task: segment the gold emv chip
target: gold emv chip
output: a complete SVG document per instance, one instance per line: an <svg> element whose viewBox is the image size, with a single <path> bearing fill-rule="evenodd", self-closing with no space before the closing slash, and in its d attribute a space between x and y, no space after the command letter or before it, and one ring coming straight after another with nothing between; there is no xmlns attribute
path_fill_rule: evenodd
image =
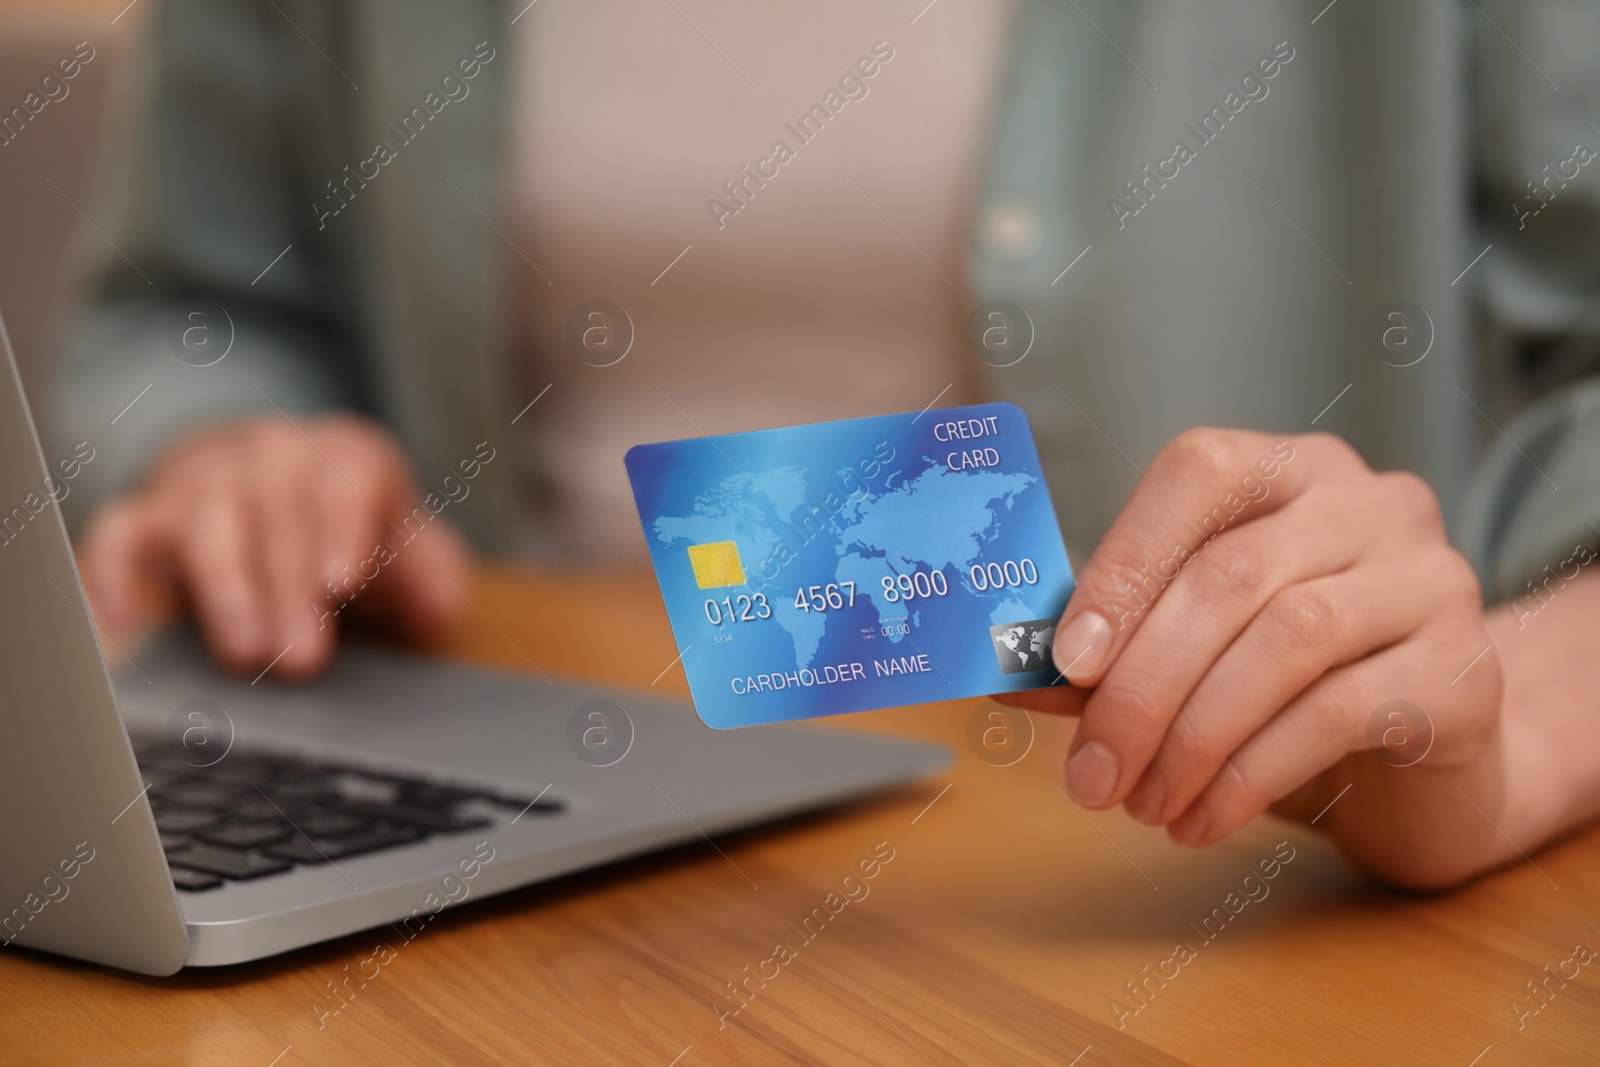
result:
<svg viewBox="0 0 1600 1067"><path fill-rule="evenodd" d="M687 550L698 588L705 589L745 584L745 576L736 544L730 540L689 546Z"/></svg>

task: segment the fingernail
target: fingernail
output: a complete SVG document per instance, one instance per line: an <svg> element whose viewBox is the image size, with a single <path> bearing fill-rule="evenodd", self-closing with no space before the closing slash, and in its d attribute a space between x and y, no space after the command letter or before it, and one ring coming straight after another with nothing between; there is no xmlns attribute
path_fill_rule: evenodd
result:
<svg viewBox="0 0 1600 1067"><path fill-rule="evenodd" d="M1137 820L1151 825L1158 821L1164 804L1165 794L1164 781L1158 773L1150 771L1130 795L1125 804L1128 813Z"/></svg>
<svg viewBox="0 0 1600 1067"><path fill-rule="evenodd" d="M1109 622L1097 612L1089 611L1075 617L1055 636L1053 644L1053 657L1057 667L1070 682L1092 677L1098 673L1111 649L1113 634Z"/></svg>
<svg viewBox="0 0 1600 1067"><path fill-rule="evenodd" d="M1097 741L1091 741L1084 745L1067 761L1065 772L1068 791L1081 803L1094 808L1105 804L1115 789L1118 773L1116 761L1108 749Z"/></svg>

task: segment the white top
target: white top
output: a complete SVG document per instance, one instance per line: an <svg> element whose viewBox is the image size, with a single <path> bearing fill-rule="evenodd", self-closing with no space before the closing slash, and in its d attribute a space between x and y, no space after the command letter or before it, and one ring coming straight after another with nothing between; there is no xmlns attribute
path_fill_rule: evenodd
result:
<svg viewBox="0 0 1600 1067"><path fill-rule="evenodd" d="M970 400L977 374L962 346L966 305L964 270L971 201L1010 14L1010 3L938 4L918 14L903 3L835 3L756 8L723 0L625 3L620 0L544 0L523 14L512 154L507 257L526 300L518 316L533 392L552 386L517 422L528 478L522 550L535 558L600 565L639 564L647 557L621 458L634 443L925 408ZM600 298L626 310L635 338L622 361L600 368L568 347L568 320L579 306ZM589 319L591 344L603 340L605 319Z"/></svg>

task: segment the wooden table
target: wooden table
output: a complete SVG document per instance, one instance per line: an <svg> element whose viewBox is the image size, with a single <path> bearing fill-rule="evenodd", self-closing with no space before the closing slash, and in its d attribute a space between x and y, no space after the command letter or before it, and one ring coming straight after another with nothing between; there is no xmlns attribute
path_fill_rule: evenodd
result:
<svg viewBox="0 0 1600 1067"><path fill-rule="evenodd" d="M247 1064L678 1064L1251 1064L1593 1064L1600 1061L1600 959L1563 982L1551 977L1579 944L1600 945L1600 832L1594 831L1449 897L1406 898L1371 887L1347 871L1314 834L1269 820L1206 852L1186 851L1121 814L1076 811L1054 785L1068 724L1039 719L1032 751L1012 767L990 766L967 743L969 719L996 707L982 700L855 715L837 726L939 739L958 755L950 776L832 812L721 839L720 854L704 842L446 912L319 1030L316 1004L388 934L371 932L254 964L154 981L21 951L0 952L0 1063ZM496 570L483 576L474 595L485 616L473 615L449 651L463 659L527 669L519 648L546 667L647 688L676 653L658 595L648 577L540 577ZM810 944L791 929L882 841L894 857ZM759 968L777 973L720 1023L715 1005L738 1007L728 988ZM583 638L630 619L623 679L612 649ZM1294 857L1265 882L1257 866L1286 841ZM671 668L655 686L686 693L681 668ZM795 946L792 960L767 964L778 941ZM1527 982L1543 982L1545 1006L1537 1013Z"/></svg>

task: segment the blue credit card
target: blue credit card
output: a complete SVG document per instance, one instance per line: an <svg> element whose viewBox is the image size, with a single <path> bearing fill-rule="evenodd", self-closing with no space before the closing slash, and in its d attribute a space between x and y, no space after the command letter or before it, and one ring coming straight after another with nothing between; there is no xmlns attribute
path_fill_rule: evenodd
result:
<svg viewBox="0 0 1600 1067"><path fill-rule="evenodd" d="M1061 682L1050 656L1052 636L1075 583L1027 419L1012 403L990 403L635 446L625 455L628 474L697 711L707 726L726 728L1036 688Z"/></svg>

